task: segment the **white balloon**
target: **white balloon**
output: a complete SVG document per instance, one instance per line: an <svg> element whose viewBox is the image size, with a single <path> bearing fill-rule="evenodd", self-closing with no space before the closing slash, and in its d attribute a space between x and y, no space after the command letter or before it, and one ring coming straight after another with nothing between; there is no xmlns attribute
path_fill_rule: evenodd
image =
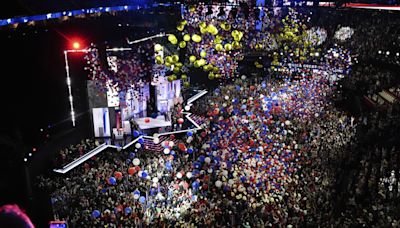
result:
<svg viewBox="0 0 400 228"><path fill-rule="evenodd" d="M160 141L161 140L157 137L153 139L153 142L156 144L158 144Z"/></svg>
<svg viewBox="0 0 400 228"><path fill-rule="evenodd" d="M210 163L211 162L211 158L210 157L206 157L205 160L206 163Z"/></svg>
<svg viewBox="0 0 400 228"><path fill-rule="evenodd" d="M192 177L192 173L191 172L187 172L186 175L186 177L190 179Z"/></svg>
<svg viewBox="0 0 400 228"><path fill-rule="evenodd" d="M222 172L225 177L228 176L228 171L227 170L223 170L223 172Z"/></svg>
<svg viewBox="0 0 400 228"><path fill-rule="evenodd" d="M141 144L140 143L136 143L135 146L135 148L139 149L140 147L141 149Z"/></svg>
<svg viewBox="0 0 400 228"><path fill-rule="evenodd" d="M158 183L159 179L156 177L155 176L152 180L153 183Z"/></svg>
<svg viewBox="0 0 400 228"><path fill-rule="evenodd" d="M140 160L137 158L136 157L133 161L133 164L136 166L140 165Z"/></svg>
<svg viewBox="0 0 400 228"><path fill-rule="evenodd" d="M163 154L169 154L170 153L170 149L169 148L165 148L163 152L165 153Z"/></svg>
<svg viewBox="0 0 400 228"><path fill-rule="evenodd" d="M234 184L234 180L233 179L229 179L228 182L229 185L233 185Z"/></svg>
<svg viewBox="0 0 400 228"><path fill-rule="evenodd" d="M218 179L215 183L216 187L220 188L222 186L222 182L219 180Z"/></svg>
<svg viewBox="0 0 400 228"><path fill-rule="evenodd" d="M169 141L169 147L173 147L175 145L173 141Z"/></svg>
<svg viewBox="0 0 400 228"><path fill-rule="evenodd" d="M225 100L229 100L229 96L225 96Z"/></svg>
<svg viewBox="0 0 400 228"><path fill-rule="evenodd" d="M188 111L190 110L190 106L188 104L186 107L185 105L185 110Z"/></svg>
<svg viewBox="0 0 400 228"><path fill-rule="evenodd" d="M176 176L178 179L182 178L182 173L178 172Z"/></svg>
<svg viewBox="0 0 400 228"><path fill-rule="evenodd" d="M286 125L290 125L292 123L288 120L286 120L285 123Z"/></svg>
<svg viewBox="0 0 400 228"><path fill-rule="evenodd" d="M245 80L246 78L245 74L244 76L243 74L241 77L242 80Z"/></svg>

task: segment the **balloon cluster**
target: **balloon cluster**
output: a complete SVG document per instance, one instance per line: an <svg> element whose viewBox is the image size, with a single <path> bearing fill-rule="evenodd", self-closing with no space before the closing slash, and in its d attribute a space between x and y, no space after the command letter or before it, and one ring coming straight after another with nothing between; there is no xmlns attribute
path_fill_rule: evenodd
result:
<svg viewBox="0 0 400 228"><path fill-rule="evenodd" d="M186 54L184 59L180 59L178 55L173 55L162 58L162 56L156 56L156 63L160 65L164 65L174 73L168 77L168 81L180 79L184 81L184 86L187 87L189 86L186 73L188 68L192 67L201 69L208 74L208 78L211 80L215 78L227 78L232 76L237 66L237 62L241 57L238 53L242 47L241 41L244 36L243 32L236 29L232 31L232 26L225 21L209 20L204 19L200 21L186 20L179 22L176 28L179 32L176 34L169 34L168 41L178 49L186 49ZM189 12L195 12L195 7L190 5ZM233 68L234 71L225 69L230 67Z"/></svg>

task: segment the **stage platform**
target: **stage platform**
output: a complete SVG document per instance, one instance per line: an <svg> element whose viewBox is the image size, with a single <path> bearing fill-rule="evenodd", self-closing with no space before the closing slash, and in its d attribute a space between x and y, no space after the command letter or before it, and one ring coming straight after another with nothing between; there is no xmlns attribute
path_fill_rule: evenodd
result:
<svg viewBox="0 0 400 228"><path fill-rule="evenodd" d="M161 128L171 126L171 121L166 121L164 116L157 116L157 118L146 117L144 118L135 118L134 120L138 125L141 130L151 129L156 128ZM149 119L150 121L147 123L146 124L145 119Z"/></svg>

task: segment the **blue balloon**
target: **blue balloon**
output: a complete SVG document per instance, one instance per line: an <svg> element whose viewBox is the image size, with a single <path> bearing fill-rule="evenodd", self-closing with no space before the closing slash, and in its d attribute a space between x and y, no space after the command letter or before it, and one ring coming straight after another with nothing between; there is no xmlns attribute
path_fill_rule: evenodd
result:
<svg viewBox="0 0 400 228"><path fill-rule="evenodd" d="M192 186L194 189L198 189L199 187L199 183L196 181L192 183Z"/></svg>
<svg viewBox="0 0 400 228"><path fill-rule="evenodd" d="M109 183L112 183L110 184L115 185L117 182L115 177L110 177L109 179Z"/></svg>
<svg viewBox="0 0 400 228"><path fill-rule="evenodd" d="M142 177L145 178L148 176L147 172L142 171L144 172L142 172Z"/></svg>
<svg viewBox="0 0 400 228"><path fill-rule="evenodd" d="M262 84L262 88L265 88L266 87L266 83L264 82L262 82L261 86Z"/></svg>
<svg viewBox="0 0 400 228"><path fill-rule="evenodd" d="M134 138L135 137L138 137L140 135L139 131L135 130L133 133Z"/></svg>
<svg viewBox="0 0 400 228"><path fill-rule="evenodd" d="M133 152L131 152L129 156L130 158L134 158L135 157L135 153Z"/></svg>
<svg viewBox="0 0 400 228"><path fill-rule="evenodd" d="M138 190L136 190L132 193L135 195L140 195L140 191Z"/></svg>
<svg viewBox="0 0 400 228"><path fill-rule="evenodd" d="M199 156L198 160L203 163L205 161L205 157L206 156L202 155L200 156Z"/></svg>
<svg viewBox="0 0 400 228"><path fill-rule="evenodd" d="M92 213L92 215L93 217L98 218L100 215L101 214L99 210L94 210Z"/></svg>
<svg viewBox="0 0 400 228"><path fill-rule="evenodd" d="M128 214L130 214L132 212L132 208L130 207L126 207L125 209L125 213Z"/></svg>
<svg viewBox="0 0 400 228"><path fill-rule="evenodd" d="M193 153L193 149L192 148L188 148L187 151L190 155L191 154Z"/></svg>
<svg viewBox="0 0 400 228"><path fill-rule="evenodd" d="M143 204L144 202L145 204L146 198L143 196L142 196L139 198L139 202Z"/></svg>
<svg viewBox="0 0 400 228"><path fill-rule="evenodd" d="M157 113L152 113L151 116L153 119L157 118L158 114L157 116Z"/></svg>
<svg viewBox="0 0 400 228"><path fill-rule="evenodd" d="M187 137L188 135L189 137L193 135L193 132L192 131L188 131L187 133Z"/></svg>
<svg viewBox="0 0 400 228"><path fill-rule="evenodd" d="M167 162L166 163L166 169L168 170L172 170L172 165L169 161Z"/></svg>
<svg viewBox="0 0 400 228"><path fill-rule="evenodd" d="M138 139L138 142L141 144L145 143L144 142L144 140L145 139L142 138Z"/></svg>

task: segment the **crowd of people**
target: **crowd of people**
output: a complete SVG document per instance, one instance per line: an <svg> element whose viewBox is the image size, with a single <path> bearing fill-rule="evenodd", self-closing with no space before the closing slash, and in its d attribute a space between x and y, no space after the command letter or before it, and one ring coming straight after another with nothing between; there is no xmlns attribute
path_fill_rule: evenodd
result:
<svg viewBox="0 0 400 228"><path fill-rule="evenodd" d="M80 143L73 145L72 144L67 147L60 150L56 155L54 161L54 166L57 167L62 167L77 159L85 154L98 146L99 146L99 142L96 140L91 139L87 139L85 140L81 140Z"/></svg>
<svg viewBox="0 0 400 228"><path fill-rule="evenodd" d="M356 116L336 105L338 100L343 99L341 92L363 95L377 92L398 82L393 71L384 70L366 62L366 57L374 52L375 44L367 41L357 49L355 44L364 30L354 24L339 33L347 38L339 42L333 33L345 25L335 26L329 21L326 28L315 27L312 33L303 32L307 27L293 25L312 21L306 18L300 20L296 11L288 10L288 16L275 22L284 27L276 34L282 34L271 53L271 58L281 64L267 70L262 77L252 77L243 75L228 83L222 83L188 108L191 112L206 119L202 124L202 130L170 135L168 139L161 142L157 134L153 135L155 144L161 144L164 148L162 152L144 153L143 140L139 140L134 146L125 150L106 150L65 175L40 180L40 187L51 190L53 209L58 218L67 220L73 227L96 227L100 226L119 227L149 226L190 227L202 226L229 227L345 227L358 226L397 227L400 222L399 209L400 183L398 135L400 113L397 106L392 113L386 113L381 110L364 110ZM252 24L255 17L245 22L246 10L242 16L234 17L236 28L245 31L258 28ZM177 102L171 117L174 126L181 125L185 109L184 102ZM187 18L188 24L211 20L212 16L205 9ZM245 32L244 46L256 49L267 46L252 38ZM62 152L64 156L72 151L82 152L88 143L83 143ZM319 67L307 69L302 63L317 63ZM362 64L354 62L352 53L356 53L358 59ZM296 48L302 48L303 54L296 55ZM312 39L303 41L303 33ZM218 55L207 53L207 57L213 58Z"/></svg>

